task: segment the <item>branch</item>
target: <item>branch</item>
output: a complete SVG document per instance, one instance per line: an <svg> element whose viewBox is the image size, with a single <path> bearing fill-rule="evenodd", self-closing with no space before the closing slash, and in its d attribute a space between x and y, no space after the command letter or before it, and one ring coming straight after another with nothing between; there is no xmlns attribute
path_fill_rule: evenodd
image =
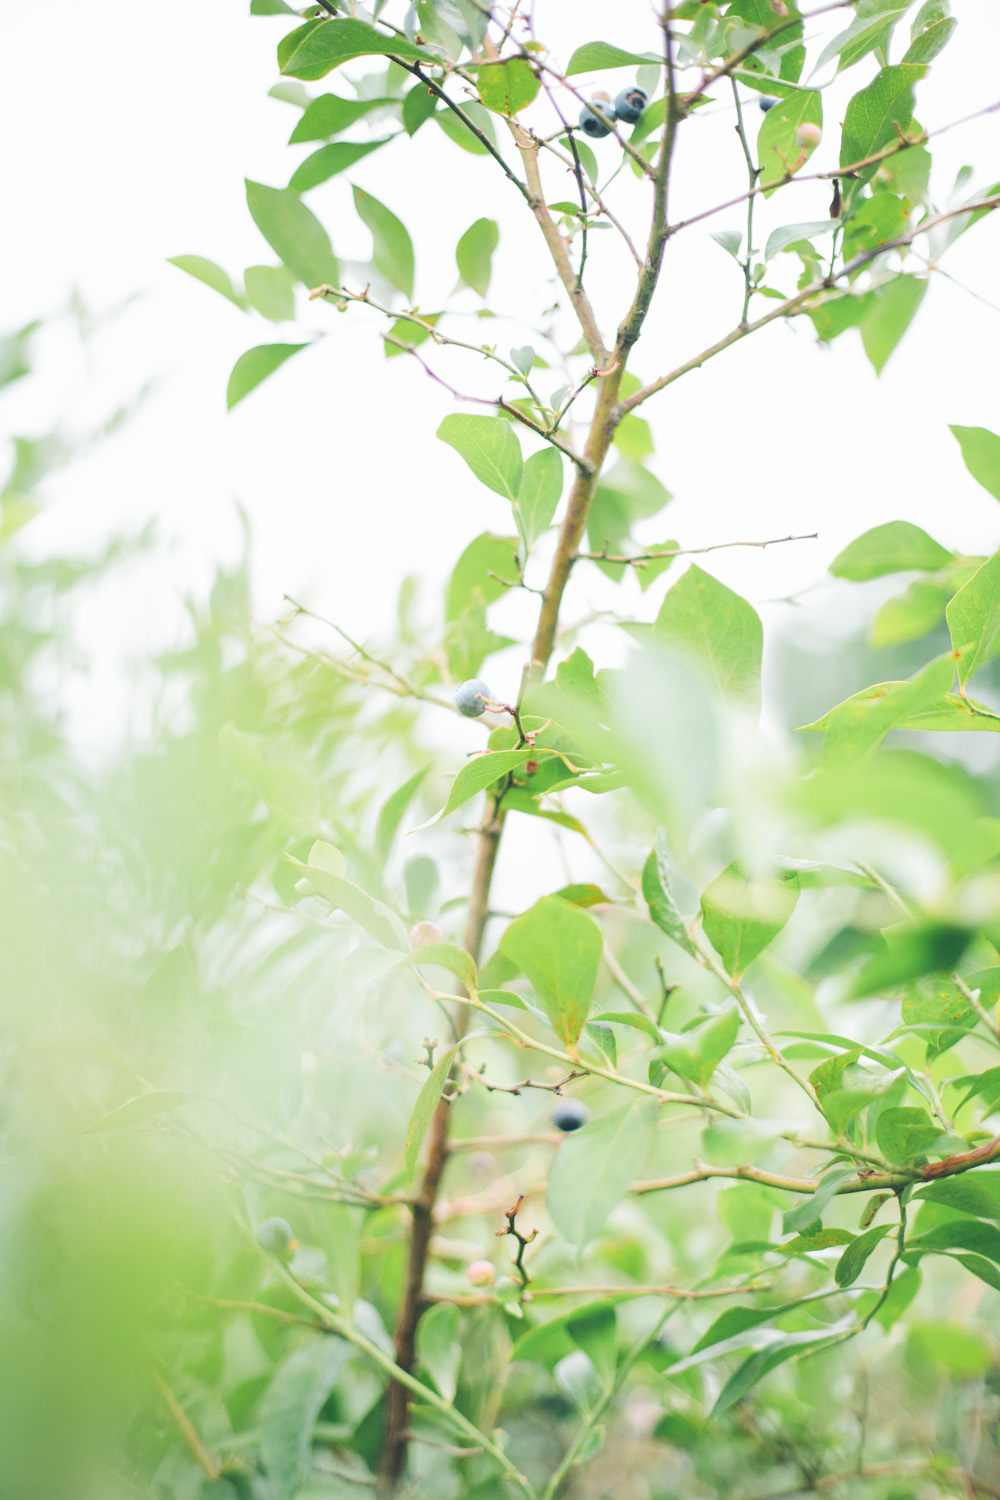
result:
<svg viewBox="0 0 1000 1500"><path fill-rule="evenodd" d="M752 272L752 246L755 194L755 189L761 168L755 166L748 142L744 125L742 106L736 81L730 78L737 116L736 130L741 144L747 168L749 182L745 257L743 264L745 289L741 321L741 326L747 323L750 302L753 291Z"/></svg>
<svg viewBox="0 0 1000 1500"><path fill-rule="evenodd" d="M855 177L859 171L870 165L876 165L904 151L924 144L929 140L982 117L1000 110L1000 99L992 104L931 131L920 131L912 137L904 135L877 152L841 167L810 173L788 174L784 179L761 186L754 186L751 191L732 198L670 226L670 237L690 226L729 208L738 206L747 199L789 184L820 181Z"/></svg>
<svg viewBox="0 0 1000 1500"><path fill-rule="evenodd" d="M698 1290L683 1289L668 1285L629 1285L615 1284L584 1286L569 1286L540 1288L533 1286L524 1290L519 1300L525 1304L539 1300L579 1296L594 1297L637 1298L649 1296L666 1297L681 1301L688 1301L754 1294L772 1290L769 1283L749 1283L744 1285ZM462 1307L497 1304L500 1300L496 1294L464 1294L430 1293L427 1297L428 1303L448 1303Z"/></svg>
<svg viewBox="0 0 1000 1500"><path fill-rule="evenodd" d="M210 1481L218 1479L222 1472L222 1464L210 1454L203 1444L196 1430L177 1399L159 1372L153 1369L153 1378L170 1413L206 1478Z"/></svg>
<svg viewBox="0 0 1000 1500"><path fill-rule="evenodd" d="M732 547L764 548L774 545L818 538L818 533L800 534L757 541L733 541L692 548L659 549L631 556L609 554L605 549L598 553L582 552L577 553L577 560L581 559L642 567L649 561L688 555L700 555Z"/></svg>
<svg viewBox="0 0 1000 1500"><path fill-rule="evenodd" d="M737 327L723 338L677 368L641 389L621 403L621 411L626 415L652 396L748 335L780 319L794 316L803 311L810 300L833 288L835 282L853 274L889 251L908 246L917 237L962 214L991 211L1000 206L1000 194L987 197L931 217L905 235L858 255L835 272L814 283L754 321Z"/></svg>

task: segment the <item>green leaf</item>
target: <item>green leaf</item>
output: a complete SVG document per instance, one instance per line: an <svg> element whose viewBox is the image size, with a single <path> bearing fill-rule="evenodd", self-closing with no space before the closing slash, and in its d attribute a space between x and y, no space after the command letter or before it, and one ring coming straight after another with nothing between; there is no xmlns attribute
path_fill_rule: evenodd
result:
<svg viewBox="0 0 1000 1500"><path fill-rule="evenodd" d="M157 1090L137 1097L119 1106L84 1128L80 1133L97 1133L130 1126L169 1113L186 1104L199 1102L199 1096L181 1091Z"/></svg>
<svg viewBox="0 0 1000 1500"><path fill-rule="evenodd" d="M457 561L450 578L445 599L445 619L450 622L458 619L479 595L485 604L489 604L507 592L501 579L513 580L516 572L514 559L518 551L518 539L486 532L475 538L465 549Z"/></svg>
<svg viewBox="0 0 1000 1500"><path fill-rule="evenodd" d="M278 189L247 180L246 187L248 207L256 225L271 247L296 278L311 289L323 284L338 285L340 273L326 230L310 209L303 204L297 194L286 189Z"/></svg>
<svg viewBox="0 0 1000 1500"><path fill-rule="evenodd" d="M766 195L784 182L788 174L800 170L808 158L796 139L796 134L800 126L807 123L822 127L823 118L822 99L818 91L802 90L782 99L766 113L758 134L757 151L760 167L760 181Z"/></svg>
<svg viewBox="0 0 1000 1500"><path fill-rule="evenodd" d="M942 1127L933 1121L924 1109L902 1105L881 1110L876 1121L876 1136L879 1152L892 1163L908 1164L924 1154L928 1146L942 1134Z"/></svg>
<svg viewBox="0 0 1000 1500"><path fill-rule="evenodd" d="M284 75L311 81L319 79L346 61L361 56L387 55L414 60L432 60L432 54L400 37L388 36L362 21L350 16L326 21L308 22L284 39L278 49L279 66Z"/></svg>
<svg viewBox="0 0 1000 1500"><path fill-rule="evenodd" d="M455 810L508 772L517 769L530 759L538 759L538 751L524 750L487 752L469 761L456 776L443 809L429 822L434 823ZM428 827L430 823L420 826Z"/></svg>
<svg viewBox="0 0 1000 1500"><path fill-rule="evenodd" d="M919 926L889 931L886 936L891 938L886 950L871 958L852 982L849 991L850 998L860 998L896 988L904 982L927 975L949 971L956 966L974 936L969 929L946 923L926 922Z"/></svg>
<svg viewBox="0 0 1000 1500"><path fill-rule="evenodd" d="M472 154L489 155L488 148L475 132L477 131L495 146L496 135L491 114L481 105L474 101L461 104L462 114L475 126L475 131L454 111L446 107L437 111L432 117L451 141Z"/></svg>
<svg viewBox="0 0 1000 1500"><path fill-rule="evenodd" d="M386 799L379 812L376 833L376 849L381 860L385 861L391 849L400 824L415 794L430 768L426 766L410 777Z"/></svg>
<svg viewBox="0 0 1000 1500"><path fill-rule="evenodd" d="M815 236L831 232L838 227L838 221L829 219L821 221L813 221L783 226L771 232L768 238L764 253L765 262L792 245L811 240Z"/></svg>
<svg viewBox="0 0 1000 1500"><path fill-rule="evenodd" d="M452 414L444 418L437 431L438 438L453 447L465 461L477 479L493 491L514 502L518 496L523 470L523 458L520 444L509 423L496 418L464 414Z"/></svg>
<svg viewBox="0 0 1000 1500"><path fill-rule="evenodd" d="M739 1032L741 1017L737 1008L733 1006L719 1015L708 1017L679 1034L663 1033L665 1041L656 1051L650 1064L650 1082L659 1087L663 1067L704 1088L710 1080L715 1070L731 1049Z"/></svg>
<svg viewBox="0 0 1000 1500"><path fill-rule="evenodd" d="M308 346L305 344L275 344L258 346L247 351L238 359L231 373L227 388L227 410L231 409L293 355Z"/></svg>
<svg viewBox="0 0 1000 1500"><path fill-rule="evenodd" d="M980 1254L995 1262L1000 1263L1000 1229L993 1225L962 1217L941 1223L909 1240L907 1249L933 1251L959 1249Z"/></svg>
<svg viewBox="0 0 1000 1500"><path fill-rule="evenodd" d="M873 51L886 49L896 24L908 7L911 0L896 1L890 5L879 4L876 8L878 13L874 15L862 13L852 24L833 38L823 50L815 65L814 73L821 71L832 58L838 57L838 73L851 66Z"/></svg>
<svg viewBox="0 0 1000 1500"><path fill-rule="evenodd" d="M856 1281L868 1259L881 1241L894 1226L886 1224L873 1227L857 1237L847 1248L838 1263L835 1272L835 1279L838 1286L845 1287L852 1285Z"/></svg>
<svg viewBox="0 0 1000 1500"><path fill-rule="evenodd" d="M738 862L734 862L707 887L700 901L704 932L722 959L728 973L736 979L777 935L792 915L798 898L799 880L794 871L775 877L745 875Z"/></svg>
<svg viewBox="0 0 1000 1500"><path fill-rule="evenodd" d="M937 704L952 686L956 664L948 653L937 658L912 678L905 681L875 684L837 705L813 724L801 726L802 730L826 730L823 752L824 765L861 761L871 756L892 729L902 727L914 715Z"/></svg>
<svg viewBox="0 0 1000 1500"><path fill-rule="evenodd" d="M456 263L462 280L483 298L487 296L492 270L492 257L499 242L499 229L495 220L480 217L461 237L456 247Z"/></svg>
<svg viewBox="0 0 1000 1500"><path fill-rule="evenodd" d="M599 72L624 67L631 67L648 63L662 65L663 59L652 52L640 53L629 52L606 42L596 41L579 46L573 53L566 69L566 76L587 72Z"/></svg>
<svg viewBox="0 0 1000 1500"><path fill-rule="evenodd" d="M236 290L227 272L212 261L197 255L182 255L168 258L168 263L177 267L222 295L241 309L245 308L245 300Z"/></svg>
<svg viewBox="0 0 1000 1500"><path fill-rule="evenodd" d="M950 1178L945 1178L918 1189L914 1194L915 1199L928 1199L958 1211L978 1217L1000 1220L1000 1171L979 1168L974 1172Z"/></svg>
<svg viewBox="0 0 1000 1500"><path fill-rule="evenodd" d="M307 878L322 898L335 908L341 910L385 948L407 951L409 944L402 926L387 907L375 900L355 884L320 867L304 863L287 855L287 859Z"/></svg>
<svg viewBox="0 0 1000 1500"><path fill-rule="evenodd" d="M957 25L957 21L951 17L946 4L942 5L936 0L932 0L931 5L922 7L911 28L911 42L902 60L904 64L926 64L933 60L949 41Z"/></svg>
<svg viewBox="0 0 1000 1500"><path fill-rule="evenodd" d="M420 1362L430 1375L440 1394L448 1401L453 1400L456 1392L463 1351L462 1346L459 1309L452 1304L438 1303L421 1316L417 1331L417 1349Z"/></svg>
<svg viewBox="0 0 1000 1500"><path fill-rule="evenodd" d="M255 311L272 321L290 321L294 316L294 283L285 267L260 265L248 267L244 274L247 299Z"/></svg>
<svg viewBox="0 0 1000 1500"><path fill-rule="evenodd" d="M1000 500L1000 436L985 428L951 425L950 430L960 444L963 460L971 475L995 498Z"/></svg>
<svg viewBox="0 0 1000 1500"><path fill-rule="evenodd" d="M746 1396L761 1379L782 1363L799 1354L833 1341L849 1326L849 1318L833 1325L823 1332L808 1330L786 1336L779 1342L756 1352L743 1362L727 1382L716 1401L711 1413L713 1417L720 1415Z"/></svg>
<svg viewBox="0 0 1000 1500"><path fill-rule="evenodd" d="M339 849L325 841L318 840L313 843L308 856L308 864L318 869L324 870L328 873L340 877L344 877L346 873L346 862L343 855Z"/></svg>
<svg viewBox="0 0 1000 1500"><path fill-rule="evenodd" d="M964 1323L933 1320L913 1324L908 1331L908 1350L913 1370L942 1369L959 1379L966 1380L981 1376L987 1371L993 1358L992 1345L986 1332Z"/></svg>
<svg viewBox="0 0 1000 1500"><path fill-rule="evenodd" d="M591 1362L605 1391L610 1392L613 1388L617 1362L617 1318L614 1305L605 1300L580 1306L570 1313L566 1321L566 1330L575 1345L585 1353Z"/></svg>
<svg viewBox="0 0 1000 1500"><path fill-rule="evenodd" d="M384 98L371 98L348 100L332 94L324 94L310 101L292 133L288 144L296 144L318 140L326 140L348 128L370 111L394 101Z"/></svg>
<svg viewBox="0 0 1000 1500"><path fill-rule="evenodd" d="M299 194L306 192L344 171L372 152L387 144L392 137L387 137L378 140L360 143L346 142L335 142L321 147L306 158L295 171L289 183L289 191Z"/></svg>
<svg viewBox="0 0 1000 1500"><path fill-rule="evenodd" d="M427 964L441 966L456 976L470 993L475 993L478 981L476 965L471 955L464 949L449 943L435 943L421 946L401 961L405 965L416 967Z"/></svg>
<svg viewBox="0 0 1000 1500"><path fill-rule="evenodd" d="M559 1234L572 1245L585 1246L604 1230L609 1215L626 1194L629 1184L643 1164L655 1126L658 1108L654 1099L644 1099L592 1121L564 1141L554 1159L549 1172L546 1200L548 1211Z"/></svg>
<svg viewBox="0 0 1000 1500"><path fill-rule="evenodd" d="M975 673L997 654L997 638L1000 631L1000 550L985 562L947 605L946 616L953 648L958 660L959 681L963 688Z"/></svg>
<svg viewBox="0 0 1000 1500"><path fill-rule="evenodd" d="M432 1118L439 1103L454 1059L460 1044L456 1044L439 1058L421 1087L408 1124L404 1156L408 1178L413 1179L422 1145Z"/></svg>
<svg viewBox="0 0 1000 1500"><path fill-rule="evenodd" d="M668 591L653 626L654 639L679 644L699 661L720 693L755 708L760 705L760 675L762 648L762 626L758 616L750 604L694 564Z"/></svg>
<svg viewBox="0 0 1000 1500"><path fill-rule="evenodd" d="M813 1224L821 1221L823 1212L836 1193L838 1186L847 1178L853 1176L856 1169L852 1168L840 1168L824 1173L817 1183L815 1192L783 1214L783 1229L785 1233L796 1233L807 1230Z"/></svg>
<svg viewBox="0 0 1000 1500"><path fill-rule="evenodd" d="M484 106L496 113L509 117L515 116L535 99L540 89L540 81L528 62L521 58L515 58L501 63L479 65L477 81L480 98Z"/></svg>
<svg viewBox="0 0 1000 1500"><path fill-rule="evenodd" d="M261 1462L270 1482L270 1490L276 1500L293 1500L312 1472L312 1435L320 1411L343 1372L349 1347L343 1340L330 1336L322 1336L295 1350L281 1365L262 1399L257 1422Z"/></svg>
<svg viewBox="0 0 1000 1500"><path fill-rule="evenodd" d="M861 161L878 152L898 138L897 126L905 132L912 119L914 86L927 72L926 65L900 64L882 69L871 83L854 95L847 106L841 140L840 165L845 166ZM877 171L878 163L859 169L858 177L861 182L868 181Z"/></svg>
<svg viewBox="0 0 1000 1500"><path fill-rule="evenodd" d="M402 108L402 124L408 136L413 137L420 128L436 111L438 104L438 98L426 85L418 82L405 95Z"/></svg>
<svg viewBox="0 0 1000 1500"><path fill-rule="evenodd" d="M528 551L550 525L560 500L563 486L563 463L561 453L553 447L547 447L528 457L524 463L515 510L525 547Z"/></svg>
<svg viewBox="0 0 1000 1500"><path fill-rule="evenodd" d="M711 1347L723 1341L727 1341L776 1317L775 1309L767 1308L731 1307L720 1315L693 1347L690 1352L694 1354Z"/></svg>
<svg viewBox="0 0 1000 1500"><path fill-rule="evenodd" d="M835 576L854 581L864 581L894 573L913 570L935 571L951 561L953 555L918 526L906 521L894 521L875 527L858 537L839 553L830 566L830 572Z"/></svg>
<svg viewBox="0 0 1000 1500"><path fill-rule="evenodd" d="M643 867L641 880L642 892L652 920L662 931L690 955L697 957L698 950L674 902L669 885L669 864L664 839L658 838Z"/></svg>
<svg viewBox="0 0 1000 1500"><path fill-rule="evenodd" d="M376 267L387 280L412 299L414 276L414 257L412 243L404 225L387 207L356 185L353 188L354 203L359 215L372 234L374 249L373 261Z"/></svg>
<svg viewBox="0 0 1000 1500"><path fill-rule="evenodd" d="M557 1034L568 1047L573 1048L586 1021L596 982L604 938L599 926L583 909L558 897L548 896L543 898L509 925L500 942L500 951L528 977Z"/></svg>
<svg viewBox="0 0 1000 1500"><path fill-rule="evenodd" d="M929 284L927 278L908 275L898 275L876 288L860 325L863 346L877 374L881 373L888 359L898 345L914 317L926 293Z"/></svg>

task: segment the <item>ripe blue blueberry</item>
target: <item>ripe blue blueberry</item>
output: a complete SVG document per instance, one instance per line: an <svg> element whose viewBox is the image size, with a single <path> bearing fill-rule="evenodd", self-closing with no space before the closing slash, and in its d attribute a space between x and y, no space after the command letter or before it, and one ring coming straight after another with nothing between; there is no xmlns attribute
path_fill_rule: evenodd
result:
<svg viewBox="0 0 1000 1500"><path fill-rule="evenodd" d="M592 106L585 106L581 109L579 117L579 127L585 134L594 139L603 138L610 134L612 129L612 124L609 113L601 102L594 101Z"/></svg>
<svg viewBox="0 0 1000 1500"><path fill-rule="evenodd" d="M278 1217L271 1217L264 1220L258 1227L256 1233L257 1241L263 1249L283 1260L291 1259L298 1245L290 1225L285 1219Z"/></svg>
<svg viewBox="0 0 1000 1500"><path fill-rule="evenodd" d="M648 95L644 89L634 86L621 90L617 95L614 102L614 114L620 120L629 124L634 124L638 122L648 101Z"/></svg>
<svg viewBox="0 0 1000 1500"><path fill-rule="evenodd" d="M760 110L765 114L773 107L780 102L778 98L770 96L762 96L758 101Z"/></svg>
<svg viewBox="0 0 1000 1500"><path fill-rule="evenodd" d="M558 1100L553 1109L551 1117L554 1125L565 1133L570 1133L578 1129L585 1124L589 1117L589 1112L584 1104L574 1098L564 1098Z"/></svg>
<svg viewBox="0 0 1000 1500"><path fill-rule="evenodd" d="M483 700L492 700L492 691L482 679L472 679L461 683L455 692L454 699L458 711L465 717L480 717L486 710L486 704Z"/></svg>

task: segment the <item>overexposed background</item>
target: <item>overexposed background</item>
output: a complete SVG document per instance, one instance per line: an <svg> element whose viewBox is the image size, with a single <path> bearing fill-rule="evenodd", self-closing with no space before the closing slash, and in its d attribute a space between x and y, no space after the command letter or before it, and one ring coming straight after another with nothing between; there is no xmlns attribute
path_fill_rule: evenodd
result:
<svg viewBox="0 0 1000 1500"><path fill-rule="evenodd" d="M246 211L243 176L280 186L315 145L285 146L299 111L267 95L278 78L274 49L291 18L248 18L246 0L176 0L166 11L119 0L55 0L5 13L0 50L3 232L0 328L64 310L74 290L95 316L114 310L82 354L64 326L45 333L40 373L5 397L4 431L38 434L61 418L82 431L152 381L155 390L123 433L51 478L46 509L23 534L33 553L97 549L106 538L156 521L159 546L93 597L80 622L96 664L74 691L81 733L98 743L129 715L122 669L183 634L183 595L206 590L218 560L232 560L242 544L237 501L252 520L255 609L271 620L289 591L363 637L391 625L394 582L416 571L434 594L466 542L483 529L510 531L509 507L481 487L433 433L454 402L407 358L384 360L374 313L315 305L287 329L247 315L166 263L169 256L197 252L221 263L239 281L244 266L274 260ZM760 333L647 404L658 450L650 465L677 498L646 530L650 542L677 536L685 546L819 530L819 542L714 554L707 566L759 605L813 585L837 550L864 528L902 515L967 552L994 550L1000 528L995 502L964 470L948 422L1000 428L1000 310L936 275L913 328L877 379L853 331L823 351L805 319ZM412 144L402 137L350 173L405 220L417 248L417 303L434 310L453 288L455 239L481 214L502 222L490 305L529 312L526 323L470 324L504 348L531 340L531 314L557 295L537 232L501 175L426 127ZM632 364L645 380L682 361L739 321L743 285L739 268L708 236L745 223L742 206L686 231L669 245L664 292ZM919 121L934 130L999 97L1000 8L988 0L953 0L960 28L919 92ZM744 189L745 173L725 90L682 131L671 216L676 220ZM575 44L600 38L643 51L657 44L648 0L538 0L537 29L564 62ZM947 133L933 143L935 199L943 202L966 161L980 187L1000 177L1000 113ZM297 340L305 328L330 332L227 415L225 384L235 359L253 344ZM999 304L1000 215L992 216L950 250L944 268L965 287ZM610 338L631 284L631 263L614 233L594 234L588 284ZM344 260L371 254L342 176L307 196ZM829 184L796 185L763 208L757 245L774 225L826 217ZM436 367L461 388L496 394L492 375L435 350ZM648 193L627 170L620 175L620 212L641 239ZM825 96L829 121L875 70L870 58ZM574 583L573 616L609 599L602 579L591 569ZM812 165L834 166L837 131L830 130ZM815 22L817 37L847 25L846 10ZM651 589L640 607L651 617L673 573ZM799 263L790 256L775 279L791 290ZM615 92L632 74L580 81ZM351 92L336 74L310 90ZM750 96L746 116L754 134L762 117ZM362 59L343 70L350 78L371 70Z"/></svg>

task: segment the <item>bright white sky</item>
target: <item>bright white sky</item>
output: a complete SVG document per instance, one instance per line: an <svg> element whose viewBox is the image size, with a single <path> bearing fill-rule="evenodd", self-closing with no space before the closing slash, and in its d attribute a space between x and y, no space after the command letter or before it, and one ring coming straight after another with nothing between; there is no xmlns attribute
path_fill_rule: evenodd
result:
<svg viewBox="0 0 1000 1500"><path fill-rule="evenodd" d="M311 147L285 147L298 111L266 96L277 75L273 49L290 21L247 17L248 0L176 0L165 10L122 0L50 0L5 11L1 55L2 197L8 208L0 292L0 328L61 310L75 287L94 312L134 301L95 341L85 366L68 339L54 333L45 344L43 378L8 396L3 418L17 431L40 432L60 414L82 429L152 380L158 388L125 434L52 479L49 506L24 537L36 553L95 548L106 537L156 520L161 544L155 559L107 589L84 619L106 669L88 686L91 734L115 707L114 664L175 639L183 627L180 595L205 588L218 558L232 558L239 543L236 501L253 520L255 596L261 619L274 618L287 590L361 635L391 624L394 583L411 570L438 585L466 541L483 529L510 530L509 513L432 434L453 401L406 358L384 361L373 314L316 306L288 329L249 317L166 263L168 255L202 253L239 276L244 266L273 260L245 210L243 176L282 186ZM658 444L653 467L677 499L647 534L692 545L820 530L820 542L713 556L712 571L759 603L812 584L845 542L869 526L903 515L969 552L997 546L997 504L965 473L948 422L1000 428L1000 312L936 276L913 329L878 380L850 332L829 353L815 347L809 325L774 326L680 383L645 408ZM502 220L494 305L542 307L552 299L547 263L510 187L475 159L428 130L372 156L351 174L402 217L415 237L419 304L434 309L454 284L454 240L480 214ZM633 361L643 379L679 362L735 324L741 309L741 275L708 232L743 225L742 208L678 236L668 251L665 294ZM960 29L919 94L919 120L933 130L999 98L1000 8L989 0L952 0ZM688 214L743 189L745 172L729 114L717 109L684 126L672 215ZM537 2L537 29L565 60L576 43L599 38L642 51L656 44L647 0ZM1000 177L1000 113L944 135L934 146L936 198L944 200L962 163L974 163L978 186ZM298 338L304 326L333 331L226 416L224 395L230 367L248 346ZM999 304L1000 213L959 241L944 263L950 275ZM609 232L591 258L591 290L610 334L621 311L631 264ZM309 196L344 259L370 253L341 177ZM829 187L792 186L767 205L758 245L769 227L826 216ZM622 173L622 212L641 235L644 189ZM436 351L437 366L455 383L492 392L489 381ZM870 60L826 99L829 119L871 74ZM476 323L481 335L515 346L531 335L525 326ZM577 585L574 613L603 596L597 582ZM632 77L627 71L592 82L614 91ZM834 165L834 130L813 165ZM658 605L666 579L646 597L647 614ZM334 77L312 89L351 91ZM790 259L780 284L795 282Z"/></svg>

